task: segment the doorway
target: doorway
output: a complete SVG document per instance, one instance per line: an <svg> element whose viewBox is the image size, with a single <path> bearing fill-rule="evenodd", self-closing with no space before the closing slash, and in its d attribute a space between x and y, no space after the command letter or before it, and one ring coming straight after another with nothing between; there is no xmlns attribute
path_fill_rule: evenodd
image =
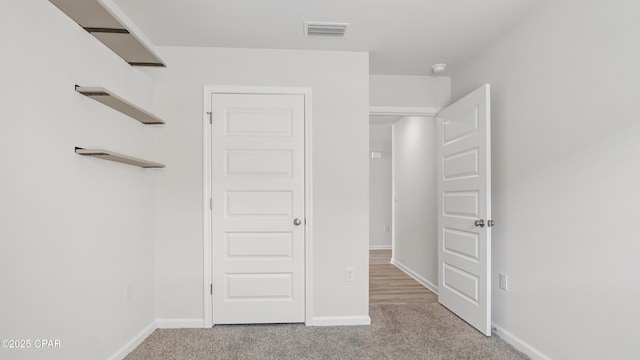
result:
<svg viewBox="0 0 640 360"><path fill-rule="evenodd" d="M393 251L392 262L409 275L426 286L429 282L399 260L398 251L400 247L399 222L414 217L416 212L425 207L434 212L429 216L418 216L418 225L434 221L438 234L434 237L437 249L437 259L435 275L438 284L439 302L485 335L491 337L491 228L495 225L491 215L491 136L490 85L486 84L445 108L429 116L437 120L435 126L413 118L404 118L410 123L400 126L402 119L394 122L394 158L394 162L393 213L394 225L392 245ZM415 136L422 132L421 128L430 129L431 134L435 133L435 149L436 161L424 161L430 152L428 148L415 151L410 145L429 143L433 136ZM398 155L396 131L408 134L409 148L405 156ZM415 192L431 181L435 178L436 191L425 195L435 197L435 201L426 201ZM406 157L417 157L418 161L406 167L406 173L401 167ZM402 200L408 198L409 211L401 214ZM409 227L409 239L416 230ZM409 255L415 252L414 247L409 247ZM432 175L416 180L425 173ZM430 163L435 165L435 171L430 170ZM422 243L432 237L421 238ZM416 182L420 187L411 186ZM417 260L424 262L424 257Z"/></svg>
<svg viewBox="0 0 640 360"><path fill-rule="evenodd" d="M436 182L435 115L439 109L417 109L387 108L372 110L370 118L370 207L370 303L437 303L437 263ZM380 246L380 240L385 234L388 230L388 246ZM382 221L387 220L392 224L388 227ZM388 217L381 216L388 210ZM388 185L384 178L388 178ZM386 191L380 190L384 186Z"/></svg>

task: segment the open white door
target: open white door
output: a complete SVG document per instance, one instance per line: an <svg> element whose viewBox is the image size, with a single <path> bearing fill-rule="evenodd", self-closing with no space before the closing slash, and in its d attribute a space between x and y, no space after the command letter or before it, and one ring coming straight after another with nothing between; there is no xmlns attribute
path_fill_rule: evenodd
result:
<svg viewBox="0 0 640 360"><path fill-rule="evenodd" d="M488 83L440 112L437 117L438 183L438 257L439 273L438 278L439 302L487 336L491 336L491 228L493 224L491 216L490 116L490 87Z"/></svg>

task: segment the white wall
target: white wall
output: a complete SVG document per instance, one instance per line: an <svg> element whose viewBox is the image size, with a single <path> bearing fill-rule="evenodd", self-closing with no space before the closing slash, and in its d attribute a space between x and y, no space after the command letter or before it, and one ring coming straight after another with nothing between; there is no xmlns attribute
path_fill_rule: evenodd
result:
<svg viewBox="0 0 640 360"><path fill-rule="evenodd" d="M157 143L159 157L167 162L167 168L157 184L158 195L156 213L157 316L161 319L185 320L195 325L203 320L203 180L202 176L203 86L212 85L312 87L313 145L313 225L313 316L368 319L368 120L368 53L308 51L204 48L177 48L167 47L157 49L168 65L166 71L157 71L156 106L172 121L159 131ZM355 267L355 281L348 283L344 281L345 267Z"/></svg>
<svg viewBox="0 0 640 360"><path fill-rule="evenodd" d="M436 120L432 117L402 117L393 126L393 193L395 204L393 234L394 238L392 262L411 274L421 282L433 290L437 290L437 217L436 148Z"/></svg>
<svg viewBox="0 0 640 360"><path fill-rule="evenodd" d="M392 131L391 124L371 124L369 130L369 134L370 141L369 146L370 152L381 152L382 158L373 158L369 157L369 190L370 194L369 215L369 243L370 249L378 249L391 248L392 202Z"/></svg>
<svg viewBox="0 0 640 360"><path fill-rule="evenodd" d="M449 104L451 92L451 78L444 76L407 76L385 75L370 75L370 102L371 106L423 107L442 107Z"/></svg>
<svg viewBox="0 0 640 360"><path fill-rule="evenodd" d="M104 148L154 160L164 160L154 155L154 127L148 127L76 92L73 85L103 86L152 111L153 82L144 70L132 68L47 1L0 1L0 31L2 79L0 83L0 232L0 330L4 339L60 339L61 349L0 350L0 357L15 359L104 359L113 355L130 340L153 324L154 318L154 179L162 171L148 170L74 154L74 146ZM132 285L132 302L125 302L125 290L128 283Z"/></svg>
<svg viewBox="0 0 640 360"><path fill-rule="evenodd" d="M545 2L533 13L453 76L454 99L487 82L492 84L493 130L493 212L496 223L493 233L493 318L504 336L512 335L522 340L534 358L573 359L636 359L640 351L638 336L640 285L639 265L640 253L637 225L640 212L639 122L640 64L638 13L640 5L637 1L558 0ZM504 292L497 289L498 272L508 274L509 290Z"/></svg>

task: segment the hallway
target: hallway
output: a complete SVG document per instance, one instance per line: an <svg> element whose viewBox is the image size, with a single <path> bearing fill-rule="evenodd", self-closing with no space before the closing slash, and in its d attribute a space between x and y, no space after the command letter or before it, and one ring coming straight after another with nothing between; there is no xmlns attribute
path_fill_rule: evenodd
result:
<svg viewBox="0 0 640 360"><path fill-rule="evenodd" d="M369 250L370 261L369 284L369 295L370 305L381 304L423 304L438 303L438 296L392 264L390 264L391 254L391 250Z"/></svg>

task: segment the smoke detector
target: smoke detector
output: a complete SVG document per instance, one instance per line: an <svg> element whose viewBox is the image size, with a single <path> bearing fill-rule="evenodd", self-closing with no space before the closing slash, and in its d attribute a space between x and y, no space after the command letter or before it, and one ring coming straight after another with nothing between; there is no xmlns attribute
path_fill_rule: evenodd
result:
<svg viewBox="0 0 640 360"><path fill-rule="evenodd" d="M432 71L434 74L438 74L443 73L446 69L448 64L440 63L432 66Z"/></svg>
<svg viewBox="0 0 640 360"><path fill-rule="evenodd" d="M347 23L315 22L309 21L304 23L304 33L305 37L329 37L340 38L345 36L346 29L351 24Z"/></svg>

